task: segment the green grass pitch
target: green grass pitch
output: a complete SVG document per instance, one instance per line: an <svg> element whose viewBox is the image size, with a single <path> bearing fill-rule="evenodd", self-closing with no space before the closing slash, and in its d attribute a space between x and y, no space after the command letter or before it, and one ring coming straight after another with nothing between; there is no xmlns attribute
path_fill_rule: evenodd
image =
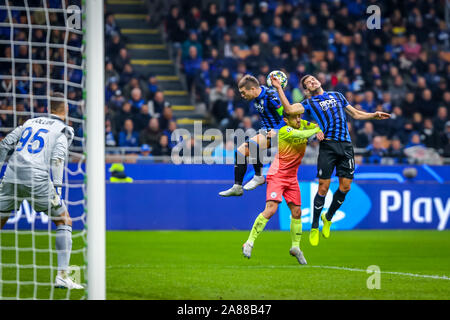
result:
<svg viewBox="0 0 450 320"><path fill-rule="evenodd" d="M329 240L321 238L318 247L310 247L308 239L308 232L304 232L301 244L302 249L308 262L308 266L301 266L289 255L290 239L289 232L265 231L257 239L250 261L242 256L241 247L248 235L248 231L109 231L107 235L107 299L277 299L450 299L450 231L333 231ZM367 280L372 274L365 273L369 265L380 266L380 289L367 289ZM3 285L3 296L16 296L17 286ZM33 294L34 286L21 286L21 298ZM16 277L17 271L3 268L2 279ZM57 289L53 298L67 298L65 290ZM72 258L71 264L82 263L82 257L79 253ZM84 294L71 292L70 298L79 298ZM43 289L37 293L42 298L49 294ZM9 257L2 251L3 262ZM3 234L2 245L8 240ZM30 272L22 277L32 276Z"/></svg>

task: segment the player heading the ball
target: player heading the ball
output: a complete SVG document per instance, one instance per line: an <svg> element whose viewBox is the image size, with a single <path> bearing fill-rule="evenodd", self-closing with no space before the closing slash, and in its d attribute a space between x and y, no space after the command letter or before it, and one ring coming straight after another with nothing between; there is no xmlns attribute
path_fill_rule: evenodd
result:
<svg viewBox="0 0 450 320"><path fill-rule="evenodd" d="M252 190L265 183L265 179L261 172L263 165L259 153L260 148L266 149L270 146L271 138L276 135L276 131L285 125L282 115L284 108L276 91L265 86L260 85L258 80L254 77L250 75L244 75L237 85L242 98L248 101L254 101L255 107L261 118L261 125L262 129L260 133L249 139L238 147L235 153L235 167L234 171L235 179L235 183L230 189L220 192L219 195L224 197L235 196L241 196L245 190ZM248 161L247 157L252 157L255 173L254 177L242 188L243 181L247 168ZM255 144L256 154L250 154L249 143Z"/></svg>

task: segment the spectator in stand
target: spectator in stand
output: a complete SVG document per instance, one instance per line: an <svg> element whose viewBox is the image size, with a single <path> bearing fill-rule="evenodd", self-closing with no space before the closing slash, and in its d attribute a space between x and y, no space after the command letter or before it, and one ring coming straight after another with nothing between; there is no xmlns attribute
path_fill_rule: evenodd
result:
<svg viewBox="0 0 450 320"><path fill-rule="evenodd" d="M228 86L234 86L235 84L235 82L228 68L223 68L219 76L217 77L222 80L223 80L224 84Z"/></svg>
<svg viewBox="0 0 450 320"><path fill-rule="evenodd" d="M369 144L377 134L374 131L372 122L366 121L364 125L363 129L359 130L357 134L356 141L356 147L359 148L364 148L368 147Z"/></svg>
<svg viewBox="0 0 450 320"><path fill-rule="evenodd" d="M177 126L176 121L171 120L168 125L168 129L164 130L163 133L163 134L167 136L169 143L169 148L171 149L177 145L178 143L178 141L173 141L172 138L176 139L175 138L175 135L173 138L172 136L177 128Z"/></svg>
<svg viewBox="0 0 450 320"><path fill-rule="evenodd" d="M121 48L119 51L119 53L114 60L114 66L115 68L119 73L123 71L124 67L126 64L130 64L130 58L128 52L126 48Z"/></svg>
<svg viewBox="0 0 450 320"><path fill-rule="evenodd" d="M413 126L412 122L408 120L409 121L406 121L404 125L403 130L399 131L397 134L401 140L403 146L404 145L408 144L409 141L412 133L413 133Z"/></svg>
<svg viewBox="0 0 450 320"><path fill-rule="evenodd" d="M282 20L280 16L275 16L273 20L273 24L268 28L269 32L270 38L273 43L278 45L280 43L285 32L285 30L283 26Z"/></svg>
<svg viewBox="0 0 450 320"><path fill-rule="evenodd" d="M208 106L209 102L209 95L211 88L213 84L213 76L210 70L209 64L208 61L204 60L201 62L201 66L200 69L196 75L195 83L196 93L200 98L200 102L201 101L205 102Z"/></svg>
<svg viewBox="0 0 450 320"><path fill-rule="evenodd" d="M214 105L216 101L220 100L225 101L226 101L226 94L228 87L224 83L222 79L217 79L215 83L215 87L210 91L209 98L210 106Z"/></svg>
<svg viewBox="0 0 450 320"><path fill-rule="evenodd" d="M107 39L110 38L115 34L119 34L119 29L117 25L113 14L107 14L105 24L105 34ZM45 42L45 39L44 41L41 42Z"/></svg>
<svg viewBox="0 0 450 320"><path fill-rule="evenodd" d="M139 145L139 134L135 131L134 130L134 125L132 120L130 119L126 119L124 123L124 130L122 130L119 134L119 146L122 147L138 147Z"/></svg>
<svg viewBox="0 0 450 320"><path fill-rule="evenodd" d="M140 153L137 159L136 159L137 161L142 160L149 160L149 159L151 156L152 149L149 145L145 144L144 143L141 147Z"/></svg>
<svg viewBox="0 0 450 320"><path fill-rule="evenodd" d="M126 119L132 119L133 117L132 108L130 103L126 101L123 105L121 110L116 114L114 119L115 125L116 126L114 126L116 130L120 131L123 129L124 123Z"/></svg>
<svg viewBox="0 0 450 320"><path fill-rule="evenodd" d="M217 18L217 26L212 30L211 34L211 38L213 42L214 45L217 46L223 38L226 33L228 33L227 22L225 17L221 16Z"/></svg>
<svg viewBox="0 0 450 320"><path fill-rule="evenodd" d="M373 139L372 144L367 147L367 152L364 158L364 162L367 163L373 164L377 164L381 163L381 159L387 155L387 151L383 146L383 141L382 137L376 135Z"/></svg>
<svg viewBox="0 0 450 320"><path fill-rule="evenodd" d="M367 112L374 112L377 106L377 104L375 100L374 99L374 95L372 91L369 90L364 93L364 99L361 104L362 109Z"/></svg>
<svg viewBox="0 0 450 320"><path fill-rule="evenodd" d="M131 65L132 64L126 64L124 67L123 71L120 75L120 77L119 86L123 87L124 86L131 80L131 78L135 76L133 68Z"/></svg>
<svg viewBox="0 0 450 320"><path fill-rule="evenodd" d="M244 117L245 116L244 109L240 108L236 108L234 112L230 118L229 117L229 121L227 124L227 129L231 129L235 130L241 127Z"/></svg>
<svg viewBox="0 0 450 320"><path fill-rule="evenodd" d="M387 122L389 123L390 129L391 130L389 136L396 136L397 134L403 130L405 123L405 119L403 116L403 112L401 107L395 106L393 110L391 117Z"/></svg>
<svg viewBox="0 0 450 320"><path fill-rule="evenodd" d="M406 94L407 90L406 86L403 81L402 77L399 75L395 77L395 79L393 85L389 87L389 91L391 96L392 101L395 105L399 105L403 99L403 98Z"/></svg>
<svg viewBox="0 0 450 320"><path fill-rule="evenodd" d="M281 49L278 45L274 45L272 49L272 53L268 61L269 65L271 70L278 70L283 68L284 66L284 60L281 55Z"/></svg>
<svg viewBox="0 0 450 320"><path fill-rule="evenodd" d="M418 111L418 106L416 101L415 96L413 92L408 92L405 97L405 100L402 101L401 108L402 109L404 114L410 119L413 113Z"/></svg>
<svg viewBox="0 0 450 320"><path fill-rule="evenodd" d="M420 99L418 104L419 106L419 112L425 117L434 117L436 114L438 106L437 105L432 96L432 93L430 89L424 89L422 93L421 99Z"/></svg>
<svg viewBox="0 0 450 320"><path fill-rule="evenodd" d="M167 130L169 125L169 122L172 121L176 121L175 117L173 115L173 111L171 107L169 106L164 108L162 114L159 118L160 129L163 130Z"/></svg>
<svg viewBox="0 0 450 320"><path fill-rule="evenodd" d="M158 144L159 140L159 138L162 134L159 126L159 122L157 118L151 118L149 122L147 127L143 130L141 132L139 138L140 136L140 141L141 143L150 145L153 148Z"/></svg>
<svg viewBox="0 0 450 320"><path fill-rule="evenodd" d="M107 62L105 68L105 84L108 85L108 83L114 82L117 83L119 76L118 72L115 70L113 65L111 62Z"/></svg>
<svg viewBox="0 0 450 320"><path fill-rule="evenodd" d="M129 101L133 108L137 110L140 110L141 108L145 103L145 101L142 96L142 92L140 88L133 88L131 92L131 97L130 101Z"/></svg>
<svg viewBox="0 0 450 320"><path fill-rule="evenodd" d="M236 99L236 95L233 87L228 87L226 94L226 100L219 99L213 104L212 109L212 113L220 129L224 129L227 127L230 120L233 116L234 112L236 108L240 108L245 109L246 105L241 99Z"/></svg>
<svg viewBox="0 0 450 320"><path fill-rule="evenodd" d="M266 32L261 32L261 34L259 36L259 40L258 45L260 49L261 55L264 61L269 61L270 57L271 57L273 45L270 41L269 34Z"/></svg>
<svg viewBox="0 0 450 320"><path fill-rule="evenodd" d="M153 156L171 156L171 149L169 146L169 141L167 136L165 135L161 135L159 138L158 144L153 148L153 153L152 151Z"/></svg>
<svg viewBox="0 0 450 320"><path fill-rule="evenodd" d="M260 50L259 45L255 44L251 46L251 51L249 56L245 59L245 63L247 68L249 72L254 74L258 72L259 68L259 67L263 62L263 58L260 52Z"/></svg>
<svg viewBox="0 0 450 320"><path fill-rule="evenodd" d="M186 77L188 88L189 91L193 90L192 89L196 74L198 73L200 69L201 61L202 61L198 55L197 49L194 45L189 48L189 55L183 62L183 66Z"/></svg>
<svg viewBox="0 0 450 320"><path fill-rule="evenodd" d="M111 121L108 119L106 119L105 122L105 146L108 147L114 147L118 144L117 143L115 139L114 134L112 130Z"/></svg>
<svg viewBox="0 0 450 320"><path fill-rule="evenodd" d="M145 97L147 94L147 87L146 89L144 85L142 85L138 77L134 76L130 79L130 80L128 84L123 87L123 93L126 98L131 99L131 93L134 88L139 88L141 91L142 96Z"/></svg>
<svg viewBox="0 0 450 320"><path fill-rule="evenodd" d="M417 112L415 112L412 117L413 130L417 132L422 132L423 128L423 118L421 113Z"/></svg>
<svg viewBox="0 0 450 320"><path fill-rule="evenodd" d="M122 109L122 107L126 100L122 93L120 89L117 89L111 97L108 102L108 106L110 110L111 110L115 113L120 110Z"/></svg>
<svg viewBox="0 0 450 320"><path fill-rule="evenodd" d="M421 147L425 148L425 145L421 142L420 135L418 132L413 132L411 135L409 143L405 146L405 149L412 147Z"/></svg>
<svg viewBox="0 0 450 320"><path fill-rule="evenodd" d="M433 121L436 132L442 132L444 131L446 122L449 120L448 115L448 110L446 107L442 106L438 108L437 114Z"/></svg>
<svg viewBox="0 0 450 320"><path fill-rule="evenodd" d="M190 49L191 47L195 47L197 52L197 56L202 59L203 53L203 48L202 44L198 41L198 37L196 32L194 31L190 31L189 36L187 40L183 42L182 47L182 57L181 57L183 61L188 59L190 55Z"/></svg>
<svg viewBox="0 0 450 320"><path fill-rule="evenodd" d="M438 135L436 131L434 129L432 120L430 118L426 118L423 123L423 128L421 134L421 140L425 145L426 147L431 148L438 148Z"/></svg>
<svg viewBox="0 0 450 320"><path fill-rule="evenodd" d="M406 156L400 140L398 136L394 136L391 141L391 144L388 150L387 155L388 157L392 158L395 164L406 164L407 162Z"/></svg>
<svg viewBox="0 0 450 320"><path fill-rule="evenodd" d="M160 91L160 87L158 85L158 81L156 76L152 74L148 77L147 88L148 95L147 96L147 100L152 100L154 97L156 92L159 91Z"/></svg>
<svg viewBox="0 0 450 320"><path fill-rule="evenodd" d="M172 105L167 101L165 100L164 93L161 91L157 91L154 96L153 100L150 100L148 104L149 109L149 113L152 117L156 117L156 118L160 117L160 116L165 107L169 107Z"/></svg>
<svg viewBox="0 0 450 320"><path fill-rule="evenodd" d="M382 108L383 112L391 113L390 112L392 111L393 105L392 107L391 97L389 92L385 92L383 93L382 94Z"/></svg>
<svg viewBox="0 0 450 320"><path fill-rule="evenodd" d="M422 47L421 45L417 43L417 39L415 34L411 34L408 39L408 42L403 46L403 50L407 59L414 62L415 61L419 58L419 55L421 51Z"/></svg>
<svg viewBox="0 0 450 320"><path fill-rule="evenodd" d="M447 152L448 150L448 146L450 139L450 121L448 121L445 123L445 127L443 131L441 132L440 133L438 138L439 148L442 152ZM448 152L446 156L449 157Z"/></svg>
<svg viewBox="0 0 450 320"><path fill-rule="evenodd" d="M112 37L111 35L112 41L110 42L108 41L105 52L110 59L110 61L114 61L117 56L118 56L120 49L124 47L124 45L118 33L112 33Z"/></svg>
<svg viewBox="0 0 450 320"><path fill-rule="evenodd" d="M134 114L133 121L135 125L135 129L137 132L141 132L147 125L151 118L151 117L149 113L149 109L147 104L142 104L141 109L140 108L139 113Z"/></svg>
<svg viewBox="0 0 450 320"><path fill-rule="evenodd" d="M246 29L244 26L242 18L238 18L235 24L229 28L229 32L230 40L232 39L234 43L238 45L243 47L247 45L248 39Z"/></svg>

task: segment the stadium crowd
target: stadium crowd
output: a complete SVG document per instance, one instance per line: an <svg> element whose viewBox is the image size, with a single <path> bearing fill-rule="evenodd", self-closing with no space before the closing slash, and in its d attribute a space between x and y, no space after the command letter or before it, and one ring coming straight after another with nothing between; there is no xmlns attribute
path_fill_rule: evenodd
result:
<svg viewBox="0 0 450 320"><path fill-rule="evenodd" d="M392 114L392 120L370 122L354 121L349 117L349 127L353 142L359 153L358 162L381 163L383 158L390 158L389 163L408 163L408 157L432 162L440 157L450 157L450 37L449 28L445 21L443 3L438 1L364 1L360 0L324 1L236 1L232 0L212 1L170 1L148 0L149 8L160 8L149 12L149 26L163 26L167 40L172 46L173 58L186 77L187 86L195 101L206 105L207 112L215 127L222 129L259 129L259 117L252 104L240 99L236 86L237 81L246 73L254 74L263 85L270 70L283 70L290 77L286 92L290 101L301 102L304 97L297 82L305 74L315 74L326 90L341 91L353 106L369 112L383 110ZM107 114L118 109L118 116L112 117L107 131L111 145L133 145L146 142L153 147L158 145L156 136L169 134L172 130L160 122L158 128L157 121L140 133L149 116L153 119L170 107L159 90L156 78L152 75L147 79L135 79L113 17L108 15L106 28L109 41L107 53L110 58L106 68L108 85L107 98L114 101L118 90L131 105L133 117L129 115L128 103L122 103L122 107L107 107ZM379 5L382 14L381 29L368 30L366 8L372 4ZM133 119L121 133L125 117ZM176 128L176 124L162 117L164 123ZM150 140L144 140L144 131L153 136ZM147 101L150 108L139 109ZM310 149L314 152L318 143L313 143ZM134 95L130 92L139 86Z"/></svg>
<svg viewBox="0 0 450 320"><path fill-rule="evenodd" d="M450 157L450 124L448 115L450 104L450 38L449 27L445 20L443 2L435 1L364 1L358 0L326 1L230 1L201 2L190 1L188 7L181 2L171 7L165 21L167 37L173 46L176 60L186 76L188 87L198 102L204 102L219 128L258 128L258 116L252 105L241 100L236 89L236 83L243 74L250 73L256 76L263 85L270 70L284 70L289 77L288 98L298 103L304 98L298 82L304 74L315 74L321 82L325 90L342 92L353 106L369 112L383 110L392 114L392 120L370 122L350 121L349 126L353 142L357 148L364 148L363 161L369 163L379 163L383 157L389 156L396 163L406 163L406 157L425 152L426 148L434 148L441 156ZM381 29L368 30L366 8L372 4L378 5L382 12ZM432 151L427 156L436 157Z"/></svg>

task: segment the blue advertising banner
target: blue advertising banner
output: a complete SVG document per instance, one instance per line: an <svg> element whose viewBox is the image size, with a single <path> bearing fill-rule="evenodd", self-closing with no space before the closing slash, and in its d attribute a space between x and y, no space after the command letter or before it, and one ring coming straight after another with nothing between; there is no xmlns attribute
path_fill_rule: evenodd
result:
<svg viewBox="0 0 450 320"><path fill-rule="evenodd" d="M239 197L224 198L217 196L219 192L228 188L233 182L233 165L185 165L151 164L149 165L125 165L126 174L134 179L134 183L106 183L106 221L108 230L249 230L258 214L265 209L266 187L262 186ZM364 229L433 229L440 230L449 229L450 203L450 170L448 166L415 166L419 175L410 181L402 175L403 166L358 166L352 188L345 201L334 217L332 229L337 230ZM301 166L299 172L299 183L302 195L302 220L305 231L310 228L313 202L318 186L315 178L316 166ZM85 218L82 176L78 175L70 179L71 186L64 198L74 221L74 229L80 229ZM45 214L34 212L28 203L24 202L19 213L11 216L6 228L11 228L17 223L19 228L29 229L33 222L36 229L48 229L48 218ZM271 220L265 228L275 230L288 230L290 223L290 211L284 202L280 204L278 213ZM333 180L325 202L324 213L328 208L332 199L332 194L338 187L337 181ZM250 165L246 180L253 174ZM108 166L104 169L108 172Z"/></svg>
<svg viewBox="0 0 450 320"><path fill-rule="evenodd" d="M407 184L353 183L352 188L346 199L333 218L332 230L366 229L431 229L442 230L450 228L448 221L450 214L450 188L448 184L443 185L433 184ZM318 184L314 182L301 182L300 186L302 194L302 220L305 230L309 230L311 223L314 197L317 191ZM289 230L290 222L290 212L284 201L279 208L280 224L280 230ZM338 183L332 183L326 198L323 212L327 212L332 200L332 194L338 187Z"/></svg>

